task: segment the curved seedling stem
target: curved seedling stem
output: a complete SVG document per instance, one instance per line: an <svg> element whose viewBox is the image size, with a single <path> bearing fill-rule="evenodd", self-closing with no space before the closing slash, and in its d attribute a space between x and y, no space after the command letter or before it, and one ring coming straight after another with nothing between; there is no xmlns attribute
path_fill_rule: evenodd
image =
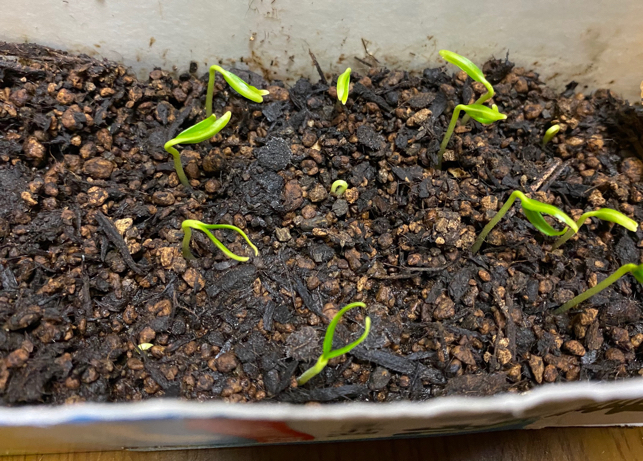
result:
<svg viewBox="0 0 643 461"><path fill-rule="evenodd" d="M497 121L507 119L506 115L499 113L496 106L495 110L482 105L475 104L467 105L461 104L455 107L451 120L440 147L438 154L438 163L437 168L441 169L443 159L443 155L446 150L449 141L457 124L457 120L461 111L465 111L469 115L477 121L484 124L489 124Z"/></svg>
<svg viewBox="0 0 643 461"><path fill-rule="evenodd" d="M301 386L318 374L325 368L329 360L349 352L366 339L370 331L371 323L370 317L365 318L364 332L357 340L337 350L332 350L334 334L337 325L345 313L349 310L355 307L366 307L365 303L359 302L348 304L343 308L334 316L329 325L326 332L323 344L322 353L315 365L304 372L297 380L297 384Z"/></svg>
<svg viewBox="0 0 643 461"><path fill-rule="evenodd" d="M180 154L174 146L180 144L195 144L206 140L214 136L226 126L231 117L231 112L227 111L222 117L218 119L213 115L187 129L180 133L173 139L165 143L164 149L173 156L175 170L180 181L186 188L191 189L188 179L183 170Z"/></svg>
<svg viewBox="0 0 643 461"><path fill-rule="evenodd" d="M216 71L220 72L223 77L230 86L241 95L250 100L257 103L263 103L263 96L269 94L269 91L265 90L261 90L249 84L234 74L228 71L226 71L218 65L214 65L209 68L209 77L206 98L206 117L209 117L212 113L212 103Z"/></svg>
<svg viewBox="0 0 643 461"><path fill-rule="evenodd" d="M554 314L561 314L572 308L596 294L597 294L609 286L628 273L632 273L639 283L643 283L643 265L627 264L622 266L616 271L604 280L593 287L587 290L566 303L554 311Z"/></svg>
<svg viewBox="0 0 643 461"><path fill-rule="evenodd" d="M582 226L589 217L596 217L602 220L612 222L620 225L633 232L636 232L638 228L638 223L620 212L619 211L607 208L601 208L601 209L584 213L576 222L578 229ZM576 232L569 228L564 235L554 243L551 250L555 250L568 241Z"/></svg>
<svg viewBox="0 0 643 461"><path fill-rule="evenodd" d="M332 184L331 189L331 193L339 197L344 194L348 187L348 183L346 181L342 180L337 180Z"/></svg>
<svg viewBox="0 0 643 461"><path fill-rule="evenodd" d="M187 259L195 259L189 248L191 237L191 229L197 229L205 233L218 249L222 251L229 258L242 262L248 261L249 257L239 256L233 253L214 236L210 231L210 229L227 229L237 231L254 251L256 257L259 253L257 247L253 244L244 232L236 226L223 224L206 224L197 220L184 220L181 226L184 232L184 237L182 243L182 250L183 256Z"/></svg>
<svg viewBox="0 0 643 461"><path fill-rule="evenodd" d="M174 140L168 141L164 146L165 151L172 155L173 159L173 163L178 177L180 181L186 188L192 190L191 186L182 166L181 156L178 150L174 148L174 145L179 143Z"/></svg>
<svg viewBox="0 0 643 461"><path fill-rule="evenodd" d="M516 199L520 199L525 216L536 229L548 236L562 235L566 230L557 231L544 220L542 214L546 214L554 217L576 231L578 230L577 224L566 214L555 206L543 203L533 199L529 199L526 195L519 191L514 191L502 207L489 223L484 227L471 249L472 254L475 254L480 248L486 237L510 209Z"/></svg>
<svg viewBox="0 0 643 461"><path fill-rule="evenodd" d="M481 105L494 96L495 92L492 85L488 82L480 68L467 58L456 53L446 50L440 50L439 53L443 59L465 71L469 77L473 80L483 84L486 88L487 92L479 97L473 104ZM461 123L466 124L471 116L469 114L465 114Z"/></svg>

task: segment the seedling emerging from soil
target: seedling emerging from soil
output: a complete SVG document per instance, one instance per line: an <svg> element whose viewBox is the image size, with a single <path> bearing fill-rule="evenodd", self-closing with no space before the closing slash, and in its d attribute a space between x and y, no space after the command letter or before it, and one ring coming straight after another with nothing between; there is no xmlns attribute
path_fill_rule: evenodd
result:
<svg viewBox="0 0 643 461"><path fill-rule="evenodd" d="M190 244L192 228L203 231L215 245L220 250L227 256L232 259L242 262L248 261L249 257L239 256L234 254L215 237L210 231L210 229L227 229L236 231L242 236L254 251L256 257L259 253L257 247L252 243L244 232L236 226L223 224L206 224L197 220L183 220L181 227L184 232L184 236L182 244L182 250L183 256L187 259L195 259L189 248Z"/></svg>
<svg viewBox="0 0 643 461"><path fill-rule="evenodd" d="M555 230L551 225L546 222L542 214L551 215L559 221L564 223L576 232L578 231L578 227L572 218L556 207L527 197L521 191L514 191L499 211L494 217L484 228L471 248L471 253L474 254L479 250L486 237L510 209L516 199L520 199L522 208L525 215L529 222L538 230L548 236L558 236L565 233L566 229L559 231Z"/></svg>
<svg viewBox="0 0 643 461"><path fill-rule="evenodd" d="M175 169L180 181L186 188L190 189L191 187L182 167L180 153L173 147L178 144L195 144L206 140L214 136L226 126L229 121L232 113L228 110L221 118L217 119L214 115L210 115L208 118L185 130L164 145L164 149L173 156Z"/></svg>
<svg viewBox="0 0 643 461"><path fill-rule="evenodd" d="M487 90L487 93L483 94L476 100L474 104L481 104L493 97L495 92L491 84L486 79L482 71L472 62L468 59L456 53L446 50L439 51L440 56L448 62L458 67L467 73L468 76L473 80L483 84ZM463 123L467 123L470 116L468 113L463 119Z"/></svg>
<svg viewBox="0 0 643 461"><path fill-rule="evenodd" d="M350 80L351 68L347 68L345 72L340 75L337 80L337 97L340 102L345 105L348 97L349 91Z"/></svg>
<svg viewBox="0 0 643 461"><path fill-rule="evenodd" d="M220 72L223 77L230 86L240 94L246 98L254 102L259 103L263 103L263 96L269 94L269 91L257 89L256 87L250 85L234 74L228 71L226 71L218 65L212 65L209 70L209 77L206 98L206 117L209 117L212 113L212 104L216 71Z"/></svg>
<svg viewBox="0 0 643 461"><path fill-rule="evenodd" d="M137 346L140 351L145 351L153 347L153 344L151 343L142 343Z"/></svg>
<svg viewBox="0 0 643 461"><path fill-rule="evenodd" d="M643 264L639 265L633 264L625 264L618 269L618 270L601 282L572 299L554 311L554 314L561 314L567 311L594 295L597 294L609 286L628 273L632 273L632 274L638 282L643 284Z"/></svg>
<svg viewBox="0 0 643 461"><path fill-rule="evenodd" d="M455 107L452 118L440 147L440 150L438 154L438 163L437 168L440 169L442 164L443 155L446 150L449 141L456 126L457 120L462 110L469 115L475 120L483 124L490 124L496 121L507 119L506 115L499 113L497 109L489 108L479 104L465 105L461 104Z"/></svg>
<svg viewBox="0 0 643 461"><path fill-rule="evenodd" d="M329 325L326 332L323 344L322 354L314 366L305 371L297 380L297 384L301 386L318 374L325 368L329 360L349 352L365 340L369 333L371 324L371 320L368 316L365 318L364 333L355 341L337 350L331 350L335 330L338 323L347 311L355 307L367 307L363 302L356 302L348 305L343 308L334 316Z"/></svg>
<svg viewBox="0 0 643 461"><path fill-rule="evenodd" d="M542 147L544 148L553 138L560 130L560 125L557 124L552 126L548 129L546 131L542 141Z"/></svg>
<svg viewBox="0 0 643 461"><path fill-rule="evenodd" d="M342 180L337 180L332 184L331 189L331 193L339 197L344 194L348 187L348 183L346 181Z"/></svg>
<svg viewBox="0 0 643 461"><path fill-rule="evenodd" d="M579 229L589 217L596 217L602 220L612 222L620 225L635 233L638 227L638 223L620 212L609 208L602 208L595 211L591 211L583 214L576 223ZM552 250L556 249L562 245L573 236L575 232L569 228L567 232L554 243Z"/></svg>

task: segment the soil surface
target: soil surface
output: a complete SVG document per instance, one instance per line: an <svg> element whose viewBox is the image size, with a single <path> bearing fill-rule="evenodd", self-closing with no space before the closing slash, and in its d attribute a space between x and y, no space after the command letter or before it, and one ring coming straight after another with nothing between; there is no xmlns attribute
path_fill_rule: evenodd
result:
<svg viewBox="0 0 643 461"><path fill-rule="evenodd" d="M474 122L456 128L443 172L431 168L455 104L473 102L485 89L452 68L427 69L420 75L372 67L367 75L354 75L346 108L337 107L334 85L302 79L291 87L246 71L236 73L253 85L271 91L261 105L244 100L217 77L213 112L232 111L232 122L214 139L180 149L194 192L181 186L162 144L204 117L206 68L178 76L157 69L141 82L117 64L30 45L0 44L0 403L4 405L90 401L128 401L164 396L206 400L307 402L423 400L444 395L526 391L542 383L618 379L642 374L641 286L628 276L567 314L554 317L552 310L625 264L642 262L642 235L594 219L561 249L551 252L552 239L537 233L515 205L475 256L468 251L476 236L514 189L557 206L576 218L584 211L607 205L643 222L643 172L640 113L606 89L589 96L575 92L573 83L560 95L543 85L536 74L500 59L487 62L483 70L498 92L493 101L509 119L486 127ZM201 232L193 232L192 250L198 259L187 262L180 252L183 219L232 224L244 229L261 253L244 264L226 258ZM374 324L366 341L350 353L333 360L321 374L300 388L294 379L317 359L327 324L340 307L354 301L365 301L367 309L352 309L337 328L336 347L360 336L366 314ZM253 255L241 237L231 230L214 232L235 254ZM540 146L545 129L558 121L563 129L545 149ZM340 199L328 193L334 180L345 179L350 187ZM145 352L136 348L141 342L154 344Z"/></svg>

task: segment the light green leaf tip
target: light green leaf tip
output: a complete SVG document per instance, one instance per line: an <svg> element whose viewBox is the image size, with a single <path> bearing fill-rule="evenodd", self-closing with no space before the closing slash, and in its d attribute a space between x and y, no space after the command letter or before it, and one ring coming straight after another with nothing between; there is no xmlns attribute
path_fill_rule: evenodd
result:
<svg viewBox="0 0 643 461"><path fill-rule="evenodd" d="M253 244L245 233L239 228L233 225L221 224L207 224L197 220L188 219L183 221L181 225L184 235L182 246L183 256L187 259L195 259L190 250L190 242L192 233L190 229L196 229L205 233L218 249L224 253L229 258L242 262L246 262L250 258L243 256L239 256L233 253L210 232L210 230L221 229L225 229L232 230L240 234L254 251L256 257L259 255L258 248Z"/></svg>
<svg viewBox="0 0 643 461"><path fill-rule="evenodd" d="M643 264L642 264L631 270L632 274L638 282L643 284Z"/></svg>
<svg viewBox="0 0 643 461"><path fill-rule="evenodd" d="M226 126L231 117L231 112L229 111L222 116L218 120L214 114L204 120L185 130L174 138L174 144L195 144L207 140L214 136Z"/></svg>
<svg viewBox="0 0 643 461"><path fill-rule="evenodd" d="M263 103L263 95L268 95L270 91L259 89L249 84L233 73L225 70L218 66L213 66L216 70L220 72L228 84L236 91L243 96L252 101L258 103Z"/></svg>
<svg viewBox="0 0 643 461"><path fill-rule="evenodd" d="M360 307L365 308L366 304L362 302L356 302L348 305L342 308L333 318L328 326L323 345L323 354L327 356L331 352L334 334L337 325L345 313L350 310L356 307Z"/></svg>
<svg viewBox="0 0 643 461"><path fill-rule="evenodd" d="M585 218L590 217L597 217L602 220L612 222L620 225L633 232L636 232L638 228L638 223L622 213L616 210L611 209L607 208L601 208L601 209L594 211L586 213L583 215ZM584 223L580 223L581 225Z"/></svg>
<svg viewBox="0 0 643 461"><path fill-rule="evenodd" d="M440 50L439 52L440 56L448 62L458 67L463 70L475 81L483 83L486 82L483 72L472 62L467 58L456 53L446 50Z"/></svg>
<svg viewBox="0 0 643 461"><path fill-rule="evenodd" d="M339 101L341 101L344 106L346 104L349 92L351 68L347 68L337 79L337 97Z"/></svg>
<svg viewBox="0 0 643 461"><path fill-rule="evenodd" d="M472 104L468 105L462 105L462 110L466 112L470 117L479 122L483 124L490 124L496 121L504 120L508 117L506 115L498 112L497 107L495 109L486 107L486 106L479 104Z"/></svg>
<svg viewBox="0 0 643 461"><path fill-rule="evenodd" d="M548 129L546 131L542 141L542 147L544 148L553 138L560 130L560 125L557 124L552 126Z"/></svg>
<svg viewBox="0 0 643 461"><path fill-rule="evenodd" d="M336 180L331 186L331 193L336 195L338 197L342 195L348 188L348 184L346 181L342 180Z"/></svg>
<svg viewBox="0 0 643 461"><path fill-rule="evenodd" d="M355 302L343 307L332 319L327 329L324 340L322 350L322 354L314 365L303 373L297 380L298 385L302 385L321 372L326 366L330 360L334 358L349 352L365 340L370 332L371 324L371 319L367 316L364 322L364 331L358 339L347 345L332 351L333 339L336 327L344 314L349 310L355 307L367 307L363 302Z"/></svg>
<svg viewBox="0 0 643 461"><path fill-rule="evenodd" d="M578 231L578 227L575 221L560 209L552 205L547 204L534 199L531 199L519 191L514 191L515 196L521 200L521 205L526 217L538 230L550 236L561 235L566 231L557 231L546 222L541 214L546 214L555 218L559 221L565 224L575 231Z"/></svg>

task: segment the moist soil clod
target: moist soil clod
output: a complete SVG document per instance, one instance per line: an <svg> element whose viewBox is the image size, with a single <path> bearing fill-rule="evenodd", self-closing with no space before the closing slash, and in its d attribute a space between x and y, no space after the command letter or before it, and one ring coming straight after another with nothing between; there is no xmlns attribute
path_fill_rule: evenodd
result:
<svg viewBox="0 0 643 461"><path fill-rule="evenodd" d="M475 122L458 126L445 156L444 172L435 170L439 145L455 105L472 103L486 89L462 74L435 67L418 75L374 66L364 74L353 72L353 89L345 107L337 108L333 83L300 80L291 87L247 71L236 72L251 85L271 91L262 105L243 99L217 77L213 113L232 112L232 121L215 138L180 150L192 192L181 186L163 144L182 130L203 119L207 76L174 75L157 68L141 81L120 65L37 46L0 44L0 405L121 401L168 397L204 400L305 402L422 400L453 394L475 395L526 391L544 383L627 378L641 374L641 286L629 275L564 316L554 316L551 311L625 264L642 262L641 233L594 220L559 250L549 251L553 241L534 230L516 205L491 233L478 255L468 252L477 235L514 189L559 207L575 218L594 207L611 207L643 222L642 113L605 89L583 96L571 85L560 95L543 84L535 73L502 60L488 61L483 70L497 91L493 101L508 119L485 127ZM366 314L373 320L370 336L352 352L335 359L308 384L297 389L296 378L318 358L327 323L343 305L362 300L368 308L349 311L335 332L336 348L360 336ZM246 264L228 259L197 231L190 244L196 259L188 261L181 254L181 222L186 218L241 227L261 251L257 258L237 233L219 229L213 233L234 253L252 258ZM559 123L562 131L543 149L540 145L546 128ZM349 189L339 198L328 192L336 179L348 181ZM143 352L138 347L142 342L154 345Z"/></svg>

